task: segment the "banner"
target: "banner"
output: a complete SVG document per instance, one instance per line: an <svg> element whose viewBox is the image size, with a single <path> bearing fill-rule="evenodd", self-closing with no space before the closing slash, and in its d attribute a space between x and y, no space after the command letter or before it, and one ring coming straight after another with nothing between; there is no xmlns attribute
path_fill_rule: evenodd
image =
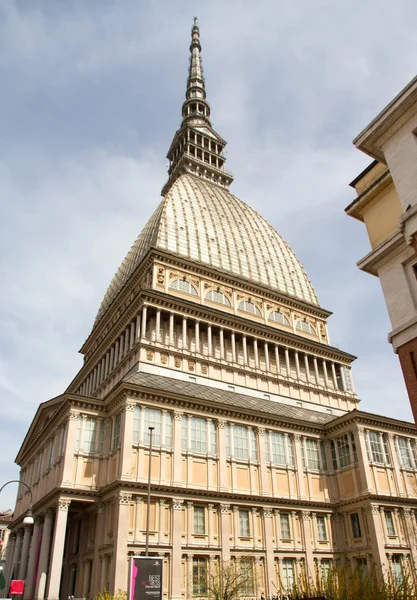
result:
<svg viewBox="0 0 417 600"><path fill-rule="evenodd" d="M128 600L163 600L163 559L158 557L153 557L133 556L130 561L129 584Z"/></svg>

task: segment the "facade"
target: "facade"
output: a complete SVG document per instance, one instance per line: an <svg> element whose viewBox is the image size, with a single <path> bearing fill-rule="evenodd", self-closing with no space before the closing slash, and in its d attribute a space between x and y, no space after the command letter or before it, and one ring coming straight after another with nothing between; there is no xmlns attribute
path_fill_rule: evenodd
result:
<svg viewBox="0 0 417 600"><path fill-rule="evenodd" d="M417 433L415 425L360 411L351 373L353 356L330 345L327 327L329 312L323 309L300 262L278 233L258 214L228 191L233 177L225 170L224 141L212 128L201 65L199 28L193 23L190 67L181 125L168 152L170 167L161 202L133 245L106 292L91 333L81 348L85 363L64 394L40 405L16 459L21 468L21 479L33 490L35 526L22 526L29 494L20 486L11 530L22 552L8 561L8 574L18 566L20 576L26 579L25 599L91 598L99 591L127 588L128 557L144 553L147 512L146 498L149 461L149 426L154 427L151 467L150 553L163 557L165 565L164 596L167 600L205 598L205 573L221 560L238 561L252 576L245 596L273 595L302 573L314 578L338 559L365 566L373 561L380 567L416 577L417 551Z"/></svg>
<svg viewBox="0 0 417 600"><path fill-rule="evenodd" d="M417 420L417 213L417 78L414 78L400 93L362 132L354 141L355 146L375 159L351 184L358 196L346 209L347 214L365 223L372 248L371 252L359 261L358 265L361 270L379 277L391 322L392 328L388 338L399 358L415 420Z"/></svg>

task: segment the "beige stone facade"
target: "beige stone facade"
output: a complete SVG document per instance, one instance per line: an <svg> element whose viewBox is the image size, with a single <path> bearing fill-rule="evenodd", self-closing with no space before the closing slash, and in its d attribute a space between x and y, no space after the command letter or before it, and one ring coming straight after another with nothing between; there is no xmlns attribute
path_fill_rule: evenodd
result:
<svg viewBox="0 0 417 600"><path fill-rule="evenodd" d="M171 166L162 201L109 286L91 333L81 349L85 363L64 394L40 405L17 457L22 479L33 491L35 526L24 529L22 524L29 498L23 485L19 490L11 533L22 551L9 559L7 573L17 568L26 582L25 600L64 599L70 596L93 598L97 591L127 589L128 556L144 553L147 515L146 493L149 462L149 426L155 427L151 465L150 553L163 557L165 565L164 599L203 598L205 574L220 560L240 561L253 576L246 597L271 596L304 573L313 578L337 560L376 565L416 577L417 545L417 433L414 425L360 411L350 367L355 357L330 345L326 321L330 313L321 307L309 279L291 249L260 216L227 191L232 178L224 169L224 142L211 127L201 70L198 26L193 26L191 47L192 55L182 127L176 134L168 155Z"/></svg>
<svg viewBox="0 0 417 600"><path fill-rule="evenodd" d="M358 266L362 270L379 277L391 322L392 328L388 338L399 357L415 420L417 420L417 364L414 358L417 353L417 164L417 78L415 78L400 93L364 130L354 141L356 147L376 159L350 184L356 189L357 197L346 209L347 214L365 223L373 251L359 261Z"/></svg>

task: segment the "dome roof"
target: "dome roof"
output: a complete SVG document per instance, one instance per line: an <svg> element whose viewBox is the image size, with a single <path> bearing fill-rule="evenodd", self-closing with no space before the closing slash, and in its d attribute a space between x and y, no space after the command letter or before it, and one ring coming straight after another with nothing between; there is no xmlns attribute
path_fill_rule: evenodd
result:
<svg viewBox="0 0 417 600"><path fill-rule="evenodd" d="M101 318L150 248L158 248L264 286L317 306L318 300L311 283L301 264L289 246L265 219L227 190L190 174L185 174L176 179L130 250L114 277L102 301L95 323Z"/></svg>

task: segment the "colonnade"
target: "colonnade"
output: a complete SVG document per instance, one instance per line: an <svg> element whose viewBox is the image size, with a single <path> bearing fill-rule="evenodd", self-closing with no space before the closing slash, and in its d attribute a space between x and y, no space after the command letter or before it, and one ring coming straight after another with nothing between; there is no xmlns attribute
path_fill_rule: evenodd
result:
<svg viewBox="0 0 417 600"><path fill-rule="evenodd" d="M92 395L130 352L138 342L147 343L152 342L191 355L196 355L229 364L233 364L259 372L282 376L290 380L303 382L335 391L354 393L350 370L346 365L322 358L310 353L300 351L244 333L157 308L145 306L130 322L94 368L79 389L79 394Z"/></svg>

